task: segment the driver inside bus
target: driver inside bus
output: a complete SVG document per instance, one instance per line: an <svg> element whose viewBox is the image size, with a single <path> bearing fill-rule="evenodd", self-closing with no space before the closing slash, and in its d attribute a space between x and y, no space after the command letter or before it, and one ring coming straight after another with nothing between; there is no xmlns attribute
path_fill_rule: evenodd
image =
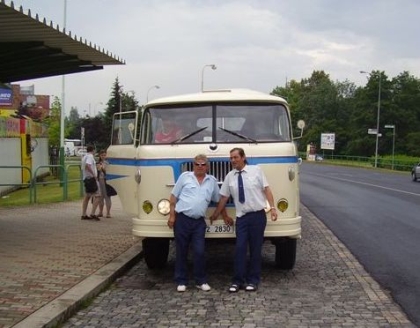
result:
<svg viewBox="0 0 420 328"><path fill-rule="evenodd" d="M182 128L177 125L174 121L167 117L166 118L162 118L161 123L161 130L155 134L155 142L158 143L169 143L174 141L182 137L183 133Z"/></svg>

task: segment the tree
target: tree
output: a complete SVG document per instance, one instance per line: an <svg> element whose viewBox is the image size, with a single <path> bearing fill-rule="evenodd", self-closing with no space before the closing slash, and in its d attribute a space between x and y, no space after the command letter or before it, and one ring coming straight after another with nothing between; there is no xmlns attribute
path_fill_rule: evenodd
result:
<svg viewBox="0 0 420 328"><path fill-rule="evenodd" d="M61 105L60 101L58 97L54 97L54 102L53 100L52 106L50 110L50 116L44 120L47 125L48 129L49 146L50 145L51 146L60 147L60 129Z"/></svg>
<svg viewBox="0 0 420 328"><path fill-rule="evenodd" d="M419 144L414 141L418 141L418 127L420 123L420 112L418 109L420 101L420 80L411 75L407 72L403 72L391 80L390 84L390 88L392 91L389 96L389 110L385 111L382 121L385 124L390 124L395 125L396 140L395 151L397 153L406 154L416 156L420 155L420 149ZM390 137L387 144L383 145L390 149L392 146Z"/></svg>
<svg viewBox="0 0 420 328"><path fill-rule="evenodd" d="M122 87L119 83L118 77L116 79L111 90L111 97L107 104L107 108L103 116L103 128L101 138L97 140L106 148L109 146L112 132L112 125L114 114L122 112L139 110L140 108L138 101L135 98L135 93L133 92L125 93Z"/></svg>
<svg viewBox="0 0 420 328"><path fill-rule="evenodd" d="M122 88L119 83L118 77L117 77L113 85L111 93L111 98L108 100L107 107L104 114L104 134L111 136L113 117L115 113L122 112L123 110L122 98L121 95L123 91Z"/></svg>
<svg viewBox="0 0 420 328"><path fill-rule="evenodd" d="M81 132L79 128L81 119L79 115L77 107L71 107L70 111L69 116L65 118L65 134L66 138L71 139L80 139L81 136Z"/></svg>

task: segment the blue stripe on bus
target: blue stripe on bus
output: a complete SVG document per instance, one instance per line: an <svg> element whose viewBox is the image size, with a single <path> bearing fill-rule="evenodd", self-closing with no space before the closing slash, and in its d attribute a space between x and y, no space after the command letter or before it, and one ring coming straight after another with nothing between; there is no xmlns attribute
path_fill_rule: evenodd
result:
<svg viewBox="0 0 420 328"><path fill-rule="evenodd" d="M165 159L130 159L110 158L106 158L110 165L131 166L178 166L183 163L192 161L194 159L190 157L191 158ZM288 156L286 157L247 157L248 163L251 165L274 163L290 164L298 162L298 158L294 156ZM210 162L215 161L229 161L229 158L223 157L225 158L210 158Z"/></svg>
<svg viewBox="0 0 420 328"><path fill-rule="evenodd" d="M112 165L127 166L132 166L136 167L143 166L149 167L156 166L168 166L172 167L176 181L181 174L181 164L192 161L192 158L164 159L131 159L111 158L107 158L108 163ZM247 158L247 160L250 165L265 164L273 163L282 164L292 164L298 162L298 158L294 156L289 156L285 157L257 157ZM110 180L128 177L128 175L107 174L107 179ZM229 161L229 158L223 157L218 158L211 158L209 162L216 161Z"/></svg>
<svg viewBox="0 0 420 328"><path fill-rule="evenodd" d="M113 174L107 173L106 175L106 179L108 180L112 180L122 178L129 177L129 175L125 175Z"/></svg>

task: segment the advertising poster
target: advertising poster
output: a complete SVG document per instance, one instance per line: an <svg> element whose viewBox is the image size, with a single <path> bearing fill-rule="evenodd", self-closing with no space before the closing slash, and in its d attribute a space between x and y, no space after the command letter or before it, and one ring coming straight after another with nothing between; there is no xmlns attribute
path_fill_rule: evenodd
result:
<svg viewBox="0 0 420 328"><path fill-rule="evenodd" d="M8 106L12 105L12 101L13 99L12 94L12 90L10 89L0 88L0 106Z"/></svg>
<svg viewBox="0 0 420 328"><path fill-rule="evenodd" d="M335 133L322 133L321 136L321 149L335 150Z"/></svg>

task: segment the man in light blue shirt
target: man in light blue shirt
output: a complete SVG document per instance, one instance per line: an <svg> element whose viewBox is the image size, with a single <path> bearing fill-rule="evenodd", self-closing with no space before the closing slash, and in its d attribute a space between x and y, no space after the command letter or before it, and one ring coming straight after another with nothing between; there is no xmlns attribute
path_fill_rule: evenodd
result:
<svg viewBox="0 0 420 328"><path fill-rule="evenodd" d="M182 173L175 185L170 196L170 212L168 222L168 226L174 229L176 248L175 275L175 281L177 284L177 291L182 292L186 290L188 281L187 262L188 250L191 242L194 254L193 264L194 268L194 277L197 288L207 292L212 288L208 285L205 270L205 234L206 228L205 217L206 211L211 201L218 203L220 198L217 180L214 176L207 174L208 168L208 161L205 155L200 154L194 158L193 171ZM226 210L221 214L226 216Z"/></svg>

